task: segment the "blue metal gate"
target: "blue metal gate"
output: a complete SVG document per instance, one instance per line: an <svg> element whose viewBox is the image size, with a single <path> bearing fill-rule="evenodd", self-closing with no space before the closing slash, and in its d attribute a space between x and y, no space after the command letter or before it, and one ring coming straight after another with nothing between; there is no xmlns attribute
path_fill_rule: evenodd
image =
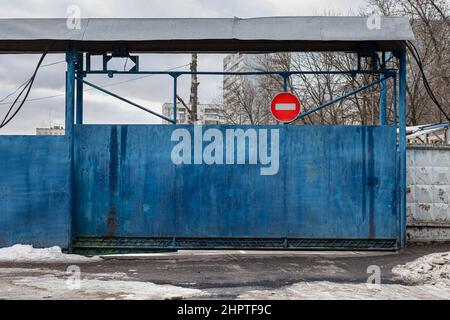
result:
<svg viewBox="0 0 450 320"><path fill-rule="evenodd" d="M145 251L159 249L199 248L334 249L399 249L406 245L406 113L407 43L414 38L408 19L382 17L383 28L368 28L366 17L318 18L283 17L255 19L194 19L84 20L82 29L65 28L66 19L2 21L5 31L0 38L0 52L42 53L38 67L29 83L25 101L41 62L48 53L66 52L65 137L0 136L0 247L22 242L42 247L55 245L85 253L113 250ZM300 114L297 120L374 86L380 86L378 125L370 126L224 126L202 127L201 131L223 136L230 130L244 134L252 130L258 133L259 139L269 132L277 132L278 145L244 143L241 150L221 151L237 161L219 160L210 165L193 145L194 164L174 161L172 154L178 143L172 138L177 129L194 138L197 126L180 126L177 120L177 89L179 77L195 75L202 76L278 76L280 90L287 91L299 76L316 74L343 75L352 78L362 74L373 81L317 107ZM248 53L299 52L352 52L355 64L347 70L269 70L265 72L205 72L140 70L140 53L181 53L191 52L222 53L231 51ZM165 116L87 81L91 74L113 77L123 75L163 75L172 81L173 116ZM164 120L169 124L159 126L83 125L83 95L85 85L101 91ZM114 70L110 64L114 58L130 59L134 65L127 70ZM276 148L278 153L268 175L265 161L260 161ZM98 70L90 60L93 55L102 55L103 62ZM1 126L12 120L24 102L8 118L9 110ZM200 141L200 149L210 147L209 140ZM388 113L388 101L392 106Z"/></svg>
<svg viewBox="0 0 450 320"><path fill-rule="evenodd" d="M0 198L2 205L0 220L0 247L20 242L42 246L59 245L65 249L87 253L112 250L144 251L160 249L202 248L327 249L365 249L392 250L405 247L406 231L406 51L395 52L399 62L399 71L390 69L334 71L328 73L375 74L382 76L372 83L300 115L305 116L376 84L381 84L380 124L375 126L207 126L200 130L215 129L217 134L226 135L226 130L256 130L277 131L279 139L277 171L270 175L261 175L261 165L250 161L250 152L255 152L254 146L248 144L242 164L208 164L201 162L194 164L176 164L171 157L176 142L172 141L173 131L180 129L195 137L196 126L177 126L176 111L173 119L167 119L174 125L83 125L83 84L99 89L144 110L155 113L84 80L88 73L122 73L108 70L97 71L83 70L82 56L72 49L67 51L68 67L66 89L66 137L0 137L0 151L5 155L0 158ZM394 122L389 125L386 120L386 82L393 79ZM174 102L176 102L177 78L190 72L171 72L138 71L130 73L169 74L174 80ZM270 72L284 78L285 91L287 79L297 72ZM231 157L238 158L235 149ZM397 97L397 78L400 92ZM198 73L206 75L222 73Z"/></svg>
<svg viewBox="0 0 450 320"><path fill-rule="evenodd" d="M193 165L175 165L171 160L171 151L175 144L170 135L178 128L184 128L193 134L193 126L130 126L84 125L75 127L75 248L79 251L119 248L133 250L172 248L327 248L396 249L399 245L399 214L396 187L397 167L396 130L393 126L206 126L203 130L214 128L224 132L231 129L279 130L279 171L273 175L260 175L260 166L248 164L248 153L246 165Z"/></svg>

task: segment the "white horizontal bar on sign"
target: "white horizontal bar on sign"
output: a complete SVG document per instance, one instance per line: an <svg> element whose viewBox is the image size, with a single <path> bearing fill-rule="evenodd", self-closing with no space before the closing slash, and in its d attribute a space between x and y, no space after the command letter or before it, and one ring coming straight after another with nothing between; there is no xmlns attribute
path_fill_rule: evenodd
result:
<svg viewBox="0 0 450 320"><path fill-rule="evenodd" d="M295 111L296 109L296 104L294 103L279 103L275 104L275 109L281 111Z"/></svg>

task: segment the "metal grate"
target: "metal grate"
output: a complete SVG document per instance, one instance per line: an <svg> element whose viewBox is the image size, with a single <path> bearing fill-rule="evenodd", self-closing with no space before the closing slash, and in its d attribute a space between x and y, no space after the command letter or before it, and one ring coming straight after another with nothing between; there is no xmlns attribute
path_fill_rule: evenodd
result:
<svg viewBox="0 0 450 320"><path fill-rule="evenodd" d="M180 249L255 249L278 250L384 250L388 250L392 251L398 249L398 243L396 239L298 239L276 238L167 238L76 238L74 245L74 252L85 254L112 253L139 253L168 251Z"/></svg>

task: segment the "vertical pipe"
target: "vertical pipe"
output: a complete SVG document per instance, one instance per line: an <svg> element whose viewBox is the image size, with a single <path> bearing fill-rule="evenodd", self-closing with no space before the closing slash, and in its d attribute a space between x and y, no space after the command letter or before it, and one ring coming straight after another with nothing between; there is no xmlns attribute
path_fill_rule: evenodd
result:
<svg viewBox="0 0 450 320"><path fill-rule="evenodd" d="M380 91L379 112L379 124L382 125L386 125L386 120L387 116L386 116L387 96L387 85L386 80L385 80L380 83ZM381 75L381 79L386 79L386 78L384 71Z"/></svg>
<svg viewBox="0 0 450 320"><path fill-rule="evenodd" d="M400 111L399 120L399 138L400 182L400 222L401 248L404 248L406 244L406 114L407 102L406 98L407 74L407 59L406 50L404 49L399 52L399 107Z"/></svg>
<svg viewBox="0 0 450 320"><path fill-rule="evenodd" d="M102 56L103 60L102 65L103 72L105 72L106 74L107 70L107 60L108 58L106 53L105 52Z"/></svg>
<svg viewBox="0 0 450 320"><path fill-rule="evenodd" d="M174 124L177 124L177 75L172 75L174 83L173 86L174 93L173 100L173 116Z"/></svg>
<svg viewBox="0 0 450 320"><path fill-rule="evenodd" d="M283 78L283 90L285 94L288 90L287 91L288 79L288 75L285 73L282 74ZM287 125L287 123L283 123L283 125Z"/></svg>
<svg viewBox="0 0 450 320"><path fill-rule="evenodd" d="M76 86L76 124L80 125L83 124L83 82L79 81L77 81ZM76 74L78 78L83 78L83 53L81 53L77 55L77 70Z"/></svg>
<svg viewBox="0 0 450 320"><path fill-rule="evenodd" d="M393 105L394 103L393 110L394 114L393 117L394 121L394 125L397 129L398 122L398 118L397 120L398 115L397 104L398 104L397 93L397 74L396 74L393 79Z"/></svg>
<svg viewBox="0 0 450 320"><path fill-rule="evenodd" d="M288 82L288 76L285 74L283 74L283 89L285 93L289 90L287 90Z"/></svg>
<svg viewBox="0 0 450 320"><path fill-rule="evenodd" d="M72 250L73 228L74 206L74 118L75 96L75 81L76 55L74 49L67 49L66 54L67 69L66 76L66 90L65 113L65 134L69 144L69 157L70 161L69 178L69 188L70 208L68 214L68 249L70 253Z"/></svg>
<svg viewBox="0 0 450 320"><path fill-rule="evenodd" d="M66 91L65 114L65 132L68 137L72 138L73 134L74 124L74 118L75 84L75 62L76 58L72 50L68 50L66 53L67 70L66 75Z"/></svg>

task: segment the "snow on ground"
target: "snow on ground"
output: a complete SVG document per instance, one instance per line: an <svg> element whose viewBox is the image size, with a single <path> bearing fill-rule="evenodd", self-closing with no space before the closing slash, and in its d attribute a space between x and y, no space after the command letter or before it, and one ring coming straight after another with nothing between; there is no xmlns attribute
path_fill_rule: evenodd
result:
<svg viewBox="0 0 450 320"><path fill-rule="evenodd" d="M19 263L76 263L95 262L102 261L101 257L88 257L62 253L61 248L57 246L41 249L35 248L31 245L24 245L18 244L11 247L4 248L0 248L0 262Z"/></svg>
<svg viewBox="0 0 450 320"><path fill-rule="evenodd" d="M322 281L314 282L302 282L289 286L274 290L254 290L244 293L239 296L240 299L352 299L365 300L388 299L450 299L450 253L435 253L417 259L404 265L398 265L392 269L392 273L412 285L390 284L382 284L378 286L373 286L362 283L338 283Z"/></svg>
<svg viewBox="0 0 450 320"><path fill-rule="evenodd" d="M56 270L46 269L2 268L0 271L0 299L112 299L132 299L136 300L147 299L183 299L203 296L202 290L179 287L172 285L161 285L149 282L140 281L136 281L130 278L125 274L121 273L103 274L87 274L81 273L81 278L79 283L74 288L74 283L70 278L70 274Z"/></svg>
<svg viewBox="0 0 450 320"><path fill-rule="evenodd" d="M364 283L339 283L323 281L315 282L302 282L289 286L273 290L254 290L246 292L240 295L239 299L253 300L257 299L308 300L400 300L404 299L411 300L421 299L430 300L435 300L450 299L450 288L444 284L434 285L409 286L394 284L383 284L378 287L373 287L369 286Z"/></svg>
<svg viewBox="0 0 450 320"><path fill-rule="evenodd" d="M52 296L64 296L70 299L73 294L73 299L81 296L85 299L103 297L111 299L132 299L136 300L151 299L176 299L187 298L201 295L201 290L185 288L169 285L160 285L149 282L122 280L109 280L87 279L81 280L79 289L68 290L66 280L57 277L53 275L46 275L38 277L28 277L14 281L15 285L35 288L40 290L44 290Z"/></svg>
<svg viewBox="0 0 450 320"><path fill-rule="evenodd" d="M392 272L406 281L417 284L427 284L444 283L450 286L450 252L445 253L434 253L417 259L404 265L400 265L393 268Z"/></svg>
<svg viewBox="0 0 450 320"><path fill-rule="evenodd" d="M66 272L48 269L0 268L0 299L183 299L212 298L225 295L230 288L217 288L203 289L187 288L174 285L163 285L137 280L122 273L101 274L91 273L81 274L81 281L78 288L69 287L74 283L69 281L69 276ZM430 284L416 285L385 284L380 287L368 286L364 283L341 283L321 281L314 282L301 282L296 284L275 289L264 288L234 287L232 291L237 294L237 299L261 299L265 300L276 299L349 299L353 300L400 299L450 299L450 287L442 283L434 285Z"/></svg>
<svg viewBox="0 0 450 320"><path fill-rule="evenodd" d="M136 269L129 269L130 274L115 272L93 273L85 273L80 265L79 286L73 287L73 272L52 269L50 263L40 268L0 268L0 299L163 299L212 298L216 296L233 296L239 299L350 299L354 300L395 299L450 299L450 253L434 253L420 258L408 263L394 267L391 272L404 282L395 284L391 283L377 286L362 283L317 281L311 282L300 282L278 288L237 286L233 287L232 294L227 294L227 288L220 288L199 289L182 287L177 284L156 284L151 282L139 281L139 277L134 277ZM59 247L44 249L36 249L30 246L17 245L9 248L0 249L0 262L76 263L106 261L98 257L90 258L80 256L63 254ZM241 270L236 269L236 278Z"/></svg>

